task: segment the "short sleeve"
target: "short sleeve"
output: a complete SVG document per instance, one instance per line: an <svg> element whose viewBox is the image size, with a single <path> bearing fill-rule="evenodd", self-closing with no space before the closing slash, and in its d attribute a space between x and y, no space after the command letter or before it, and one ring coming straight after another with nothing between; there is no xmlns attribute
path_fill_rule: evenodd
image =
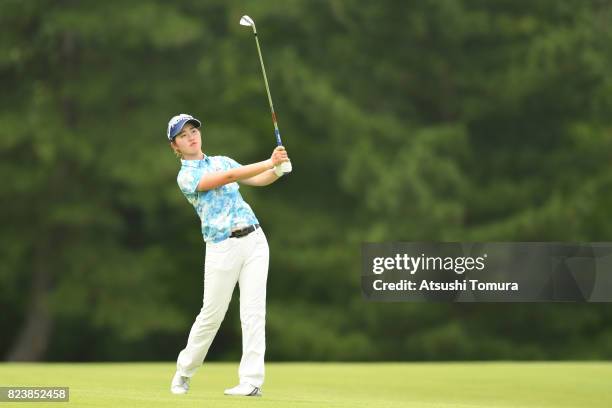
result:
<svg viewBox="0 0 612 408"><path fill-rule="evenodd" d="M184 194L190 194L195 193L198 184L204 172L200 169L187 167L180 170L177 178L177 182L180 189Z"/></svg>
<svg viewBox="0 0 612 408"><path fill-rule="evenodd" d="M222 156L222 158L227 165L229 165L230 170L231 169L241 167L241 164L240 164L233 159L225 156Z"/></svg>

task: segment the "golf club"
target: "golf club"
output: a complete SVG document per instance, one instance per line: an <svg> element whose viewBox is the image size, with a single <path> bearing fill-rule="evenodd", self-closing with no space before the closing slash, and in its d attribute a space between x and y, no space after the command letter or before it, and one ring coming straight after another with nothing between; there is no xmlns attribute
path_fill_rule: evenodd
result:
<svg viewBox="0 0 612 408"><path fill-rule="evenodd" d="M255 24L254 20L247 15L243 15L240 20L240 25L244 26L248 26L252 27L255 39L262 70L264 81L269 103L274 127L277 144L278 146L282 146L282 143L278 126L276 115L274 109L265 69L262 55L258 38ZM292 171L292 166L290 161L286 162L283 162L280 167L284 174L288 173Z"/></svg>

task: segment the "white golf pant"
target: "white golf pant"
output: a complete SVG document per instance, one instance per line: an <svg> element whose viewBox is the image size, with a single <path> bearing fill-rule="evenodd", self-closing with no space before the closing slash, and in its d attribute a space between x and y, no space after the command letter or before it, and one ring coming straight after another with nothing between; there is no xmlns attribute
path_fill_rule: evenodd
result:
<svg viewBox="0 0 612 408"><path fill-rule="evenodd" d="M218 243L207 243L204 273L204 286L203 305L191 328L186 348L181 351L177 360L177 370L181 375L189 377L193 376L202 363L226 313L235 286L238 281L240 292L240 315L242 330L242 357L239 369L240 383L247 383L260 388L264 380L266 286L269 262L269 250L267 241L261 227L248 235L240 238L230 238Z"/></svg>

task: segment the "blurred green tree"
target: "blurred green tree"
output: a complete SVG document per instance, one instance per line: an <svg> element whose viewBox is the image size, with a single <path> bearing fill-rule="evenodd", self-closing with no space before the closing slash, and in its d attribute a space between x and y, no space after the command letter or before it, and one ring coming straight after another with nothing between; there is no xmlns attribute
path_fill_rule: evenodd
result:
<svg viewBox="0 0 612 408"><path fill-rule="evenodd" d="M228 155L243 163L264 159L275 145L253 39L236 21L247 12L257 21L280 126L296 171L267 189L241 188L267 232L272 252L269 292L269 357L273 359L368 360L381 359L612 358L612 311L605 305L494 305L366 304L359 295L359 244L364 241L425 240L607 240L612 231L607 212L612 203L609 151L612 143L611 4L605 1L453 1L387 2L237 1L25 2L6 0L0 3L0 156L2 212L0 238L0 323L10 334L0 338L0 348L8 359L173 359L200 305L203 247L195 215L173 180L179 167L163 137L168 117L186 111L203 119L204 152ZM240 332L234 304L214 346L212 358L237 355Z"/></svg>

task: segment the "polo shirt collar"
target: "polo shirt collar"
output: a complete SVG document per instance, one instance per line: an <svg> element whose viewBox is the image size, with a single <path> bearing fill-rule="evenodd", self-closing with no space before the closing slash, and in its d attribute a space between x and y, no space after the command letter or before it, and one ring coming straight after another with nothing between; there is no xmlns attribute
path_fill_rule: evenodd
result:
<svg viewBox="0 0 612 408"><path fill-rule="evenodd" d="M196 168L201 167L205 165L205 163L209 162L209 158L205 153L203 158L199 160L187 160L181 159L181 162L182 166L190 167L194 167Z"/></svg>

